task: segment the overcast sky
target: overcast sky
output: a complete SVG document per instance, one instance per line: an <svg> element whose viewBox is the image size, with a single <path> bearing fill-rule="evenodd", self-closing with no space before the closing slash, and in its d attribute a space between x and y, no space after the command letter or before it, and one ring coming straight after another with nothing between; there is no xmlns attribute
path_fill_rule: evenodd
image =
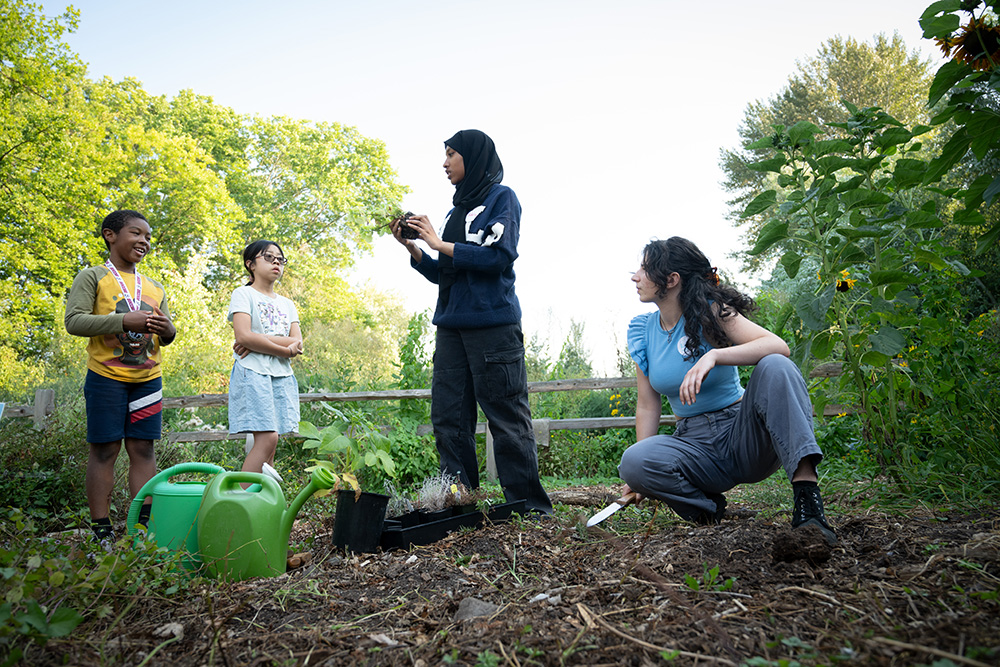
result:
<svg viewBox="0 0 1000 667"><path fill-rule="evenodd" d="M137 78L149 93L169 95L189 88L239 112L344 123L385 142L401 182L412 188L403 206L440 224L454 193L442 170L443 141L459 129L478 128L492 135L505 168L504 183L514 189L524 207L516 275L525 332L549 341L555 356L573 319L583 323L596 372L614 375L615 348L623 346L627 321L649 307L639 303L629 277L649 239L681 235L694 240L720 269L735 275L739 264L726 256L739 247L739 234L727 220L719 151L738 144L737 130L747 103L776 95L800 60L814 55L824 41L836 35L870 41L875 34L899 32L908 46L938 60L930 43L921 39L917 19L930 0L781 0L694 2L623 0L361 2L321 0L172 0L168 2L81 0L81 28L65 39L89 66L89 77ZM377 244L374 257L359 261L354 280L398 293L412 311L433 309L437 289L409 268L405 250L388 237ZM44 1L46 14L59 14L68 3Z"/></svg>

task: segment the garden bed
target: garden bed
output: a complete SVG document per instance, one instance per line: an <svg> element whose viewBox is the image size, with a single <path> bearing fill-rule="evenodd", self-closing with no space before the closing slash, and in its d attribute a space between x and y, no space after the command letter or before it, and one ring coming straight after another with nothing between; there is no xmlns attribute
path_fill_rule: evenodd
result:
<svg viewBox="0 0 1000 667"><path fill-rule="evenodd" d="M92 664L237 665L281 664L492 665L569 664L648 665L676 654L675 664L778 664L782 660L810 664L912 665L950 659L953 664L1000 664L1000 510L992 506L971 514L917 510L893 515L854 506L832 517L841 542L825 562L775 560L774 549L788 530L788 517L733 497L730 515L717 527L695 527L675 521L668 512L627 508L596 528L586 529L583 522L616 493L610 488L576 489L577 505L562 506L555 520L518 520L453 532L425 547L353 556L334 551L324 537L331 527L298 522L292 540L314 533L313 561L280 577L228 584L209 583L169 597L138 603L122 617L90 618L69 638L52 640L45 648L29 647L26 657L31 664Z"/></svg>

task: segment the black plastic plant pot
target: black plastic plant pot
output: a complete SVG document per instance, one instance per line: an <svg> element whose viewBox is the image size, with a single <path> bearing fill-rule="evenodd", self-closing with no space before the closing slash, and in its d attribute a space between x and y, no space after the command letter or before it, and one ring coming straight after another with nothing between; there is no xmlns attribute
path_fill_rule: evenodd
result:
<svg viewBox="0 0 1000 667"><path fill-rule="evenodd" d="M477 511L471 513L456 515L406 528L387 527L383 532L381 538L381 545L384 550L407 548L411 545L427 545L442 539L450 532L465 527L474 528L482 525L484 518L481 512Z"/></svg>
<svg viewBox="0 0 1000 667"><path fill-rule="evenodd" d="M421 523L430 523L446 519L452 516L452 508L444 508L444 509L432 511L421 510L419 513Z"/></svg>
<svg viewBox="0 0 1000 667"><path fill-rule="evenodd" d="M524 500L519 500L511 502L491 506L487 513L487 518L494 523L499 523L509 520L512 514L516 513L522 515L526 513L526 504Z"/></svg>
<svg viewBox="0 0 1000 667"><path fill-rule="evenodd" d="M419 512L414 510L400 515L387 518L387 521L392 520L397 521L403 529L412 527L417 525L420 523Z"/></svg>
<svg viewBox="0 0 1000 667"><path fill-rule="evenodd" d="M380 537L380 545L384 551L404 548L403 539L404 534L409 532L410 528L404 529L398 526L398 522L390 522L397 525L392 525L387 521L383 531ZM406 546L409 546L410 542L408 540Z"/></svg>
<svg viewBox="0 0 1000 667"><path fill-rule="evenodd" d="M336 514L333 532L333 542L336 547L356 553L373 553L379 545L382 533L389 496L381 494L364 492L355 501L355 492L350 490L338 490Z"/></svg>
<svg viewBox="0 0 1000 667"><path fill-rule="evenodd" d="M469 504L461 505L457 505L453 506L453 514L456 516L464 514L468 514L474 512L478 510L477 506L474 502Z"/></svg>

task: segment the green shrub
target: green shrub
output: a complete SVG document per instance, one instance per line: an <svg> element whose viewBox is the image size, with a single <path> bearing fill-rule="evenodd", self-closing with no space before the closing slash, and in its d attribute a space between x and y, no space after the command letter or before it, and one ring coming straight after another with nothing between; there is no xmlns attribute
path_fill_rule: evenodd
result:
<svg viewBox="0 0 1000 667"><path fill-rule="evenodd" d="M49 517L42 522L50 528L60 523L59 515L68 510L75 510L86 504L84 483L88 452L86 437L86 419L82 397L68 398L57 403L55 412L49 417L43 430L35 430L30 419L4 419L0 428L0 440L5 444L0 450L0 496L5 506L20 507L30 514Z"/></svg>

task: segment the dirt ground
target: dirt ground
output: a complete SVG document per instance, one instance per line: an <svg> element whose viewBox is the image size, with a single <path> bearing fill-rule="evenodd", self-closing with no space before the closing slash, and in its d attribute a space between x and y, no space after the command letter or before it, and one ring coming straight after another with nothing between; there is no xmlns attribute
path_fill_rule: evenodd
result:
<svg viewBox="0 0 1000 667"><path fill-rule="evenodd" d="M841 663L863 665L1000 665L1000 509L992 507L973 514L917 512L892 515L861 509L832 517L840 542L831 552L805 550L789 562L775 557L788 552L788 515L770 514L731 497L729 514L718 527L696 527L678 522L669 511L626 508L597 528L585 529L584 520L615 497L612 488L573 489L576 505L560 507L556 520L518 521L454 533L432 545L385 553L346 555L329 547L330 525L296 524L295 535L316 532L311 562L280 577L206 586L139 605L123 624L89 620L71 637L30 652L32 664L55 664L68 654L69 664L222 665L651 665L670 660L677 665L805 665Z"/></svg>

